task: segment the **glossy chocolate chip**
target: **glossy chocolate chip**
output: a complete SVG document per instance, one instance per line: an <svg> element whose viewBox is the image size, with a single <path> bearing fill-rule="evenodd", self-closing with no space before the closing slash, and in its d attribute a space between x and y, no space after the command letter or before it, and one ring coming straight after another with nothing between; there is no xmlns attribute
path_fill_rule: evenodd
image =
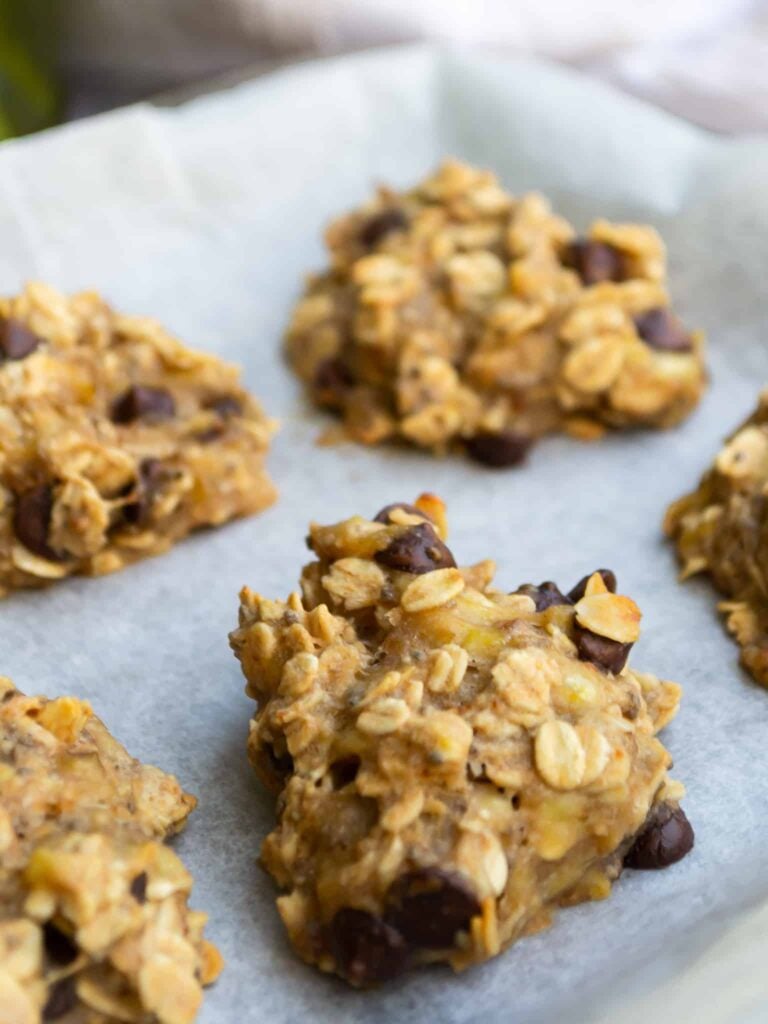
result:
<svg viewBox="0 0 768 1024"><path fill-rule="evenodd" d="M49 921L43 927L43 941L46 954L51 961L58 966L68 966L78 957L78 947L70 937Z"/></svg>
<svg viewBox="0 0 768 1024"><path fill-rule="evenodd" d="M575 631L575 640L579 659L593 663L597 667L617 675L625 665L633 643L620 643L611 639L603 637L576 624Z"/></svg>
<svg viewBox="0 0 768 1024"><path fill-rule="evenodd" d="M379 511L375 516L373 521L386 524L390 524L390 513L396 510L401 510L407 514L420 517L424 519L430 518L423 512L411 504L402 502L400 503L393 503L386 506Z"/></svg>
<svg viewBox="0 0 768 1024"><path fill-rule="evenodd" d="M678 318L668 309L661 307L649 310L638 315L634 319L634 323L640 337L650 346L659 350L674 352L689 352L692 348L692 339Z"/></svg>
<svg viewBox="0 0 768 1024"><path fill-rule="evenodd" d="M408 226L408 220L403 211L398 208L390 208L372 216L362 225L358 236L360 244L367 248L372 248L392 232L405 230Z"/></svg>
<svg viewBox="0 0 768 1024"><path fill-rule="evenodd" d="M74 977L70 976L63 979L53 985L42 1011L42 1020L46 1022L59 1020L77 1005L77 997Z"/></svg>
<svg viewBox="0 0 768 1024"><path fill-rule="evenodd" d="M322 405L332 408L338 407L341 403L345 394L354 384L354 378L351 373L338 358L326 359L318 365L314 377L313 383L316 400Z"/></svg>
<svg viewBox="0 0 768 1024"><path fill-rule="evenodd" d="M471 919L480 913L480 904L469 884L462 875L435 867L428 867L411 871L397 879L390 888L387 898L386 920L397 929L411 945L429 949L448 949L454 945L457 933L469 931Z"/></svg>
<svg viewBox="0 0 768 1024"><path fill-rule="evenodd" d="M504 431L499 433L482 432L469 439L465 442L467 452L474 461L493 468L502 468L520 464L524 459L534 440L529 436L512 431Z"/></svg>
<svg viewBox="0 0 768 1024"><path fill-rule="evenodd" d="M50 484L42 484L17 496L13 516L13 528L18 539L27 549L42 558L52 561L60 560L59 555L49 546L48 538L54 502L53 489Z"/></svg>
<svg viewBox="0 0 768 1024"><path fill-rule="evenodd" d="M636 869L653 870L667 867L677 862L689 853L694 844L694 831L683 810L666 804L660 804L652 812L624 859L625 866Z"/></svg>
<svg viewBox="0 0 768 1024"><path fill-rule="evenodd" d="M21 321L11 318L0 323L0 358L13 361L24 359L37 349L42 339L36 335Z"/></svg>
<svg viewBox="0 0 768 1024"><path fill-rule="evenodd" d="M150 520L153 501L163 483L167 480L169 471L159 459L149 458L141 462L136 486L137 496L135 500L123 508L123 521L131 525L143 526Z"/></svg>
<svg viewBox="0 0 768 1024"><path fill-rule="evenodd" d="M386 548L376 553L374 557L376 562L388 568L412 574L423 574L437 569L457 567L452 554L445 544L440 540L432 526L427 523L421 523L408 529L392 539Z"/></svg>
<svg viewBox="0 0 768 1024"><path fill-rule="evenodd" d="M206 403L205 408L214 412L223 419L241 415L243 410L241 401L236 397L232 395L221 395L210 400Z"/></svg>
<svg viewBox="0 0 768 1024"><path fill-rule="evenodd" d="M172 395L165 389L139 385L135 385L128 388L122 395L117 398L112 407L111 417L114 422L120 424L127 424L140 419L149 422L172 418L175 414L175 403Z"/></svg>
<svg viewBox="0 0 768 1024"><path fill-rule="evenodd" d="M562 594L557 585L551 581L546 581L538 585L523 584L514 593L529 596L534 600L537 612L541 612L552 606L572 604L570 598Z"/></svg>
<svg viewBox="0 0 768 1024"><path fill-rule="evenodd" d="M341 908L335 915L329 927L330 946L338 969L352 984L365 986L389 980L402 972L407 965L408 951L406 943L397 929L369 912L353 908Z"/></svg>
<svg viewBox="0 0 768 1024"><path fill-rule="evenodd" d="M570 244L564 252L563 263L577 272L585 285L589 286L605 281L618 282L624 280L624 259L621 252L609 244L589 239L578 239Z"/></svg>
<svg viewBox="0 0 768 1024"><path fill-rule="evenodd" d="M584 597L588 581L595 572L599 573L608 591L615 594L617 586L617 582L615 574L609 569L597 569L581 578L577 584L569 591L567 596L571 602L576 603Z"/></svg>
<svg viewBox="0 0 768 1024"><path fill-rule="evenodd" d="M148 876L146 871L142 871L132 879L129 888L131 894L138 903L143 904L146 902L146 897L148 881Z"/></svg>

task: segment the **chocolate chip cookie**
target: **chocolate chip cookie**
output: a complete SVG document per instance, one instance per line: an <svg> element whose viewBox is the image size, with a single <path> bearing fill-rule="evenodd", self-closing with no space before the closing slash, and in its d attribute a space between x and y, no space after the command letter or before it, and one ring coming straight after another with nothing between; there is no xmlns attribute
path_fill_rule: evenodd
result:
<svg viewBox="0 0 768 1024"><path fill-rule="evenodd" d="M46 286L32 283L16 298L0 300L0 596L16 588L41 586L71 574L102 575L136 560L163 551L194 529L256 512L273 502L276 492L263 467L273 427L256 401L241 388L237 369L214 357L188 349L150 320L116 314L93 292L66 297Z"/></svg>
<svg viewBox="0 0 768 1024"><path fill-rule="evenodd" d="M517 939L546 925L557 906L607 897L623 866L659 869L680 860L693 845L693 831L678 804L684 788L666 776L671 757L655 735L676 713L681 688L627 667L629 651L639 635L640 610L630 598L616 593L616 577L608 570L593 571L566 593L553 582L523 585L510 594L494 587L492 561L461 568L447 545L444 505L430 494L412 504L391 504L372 517L356 516L331 526L311 525L308 542L316 558L303 569L300 590L283 602L242 590L239 626L230 637L257 705L249 737L249 756L261 781L277 794L277 826L264 842L261 860L284 892L276 902L292 942L303 959L360 987L386 981L411 966L444 960L458 970L494 956Z"/></svg>
<svg viewBox="0 0 768 1024"><path fill-rule="evenodd" d="M728 438L709 469L703 475L696 489L674 502L665 514L665 531L675 544L682 567L682 579L706 572L726 599L717 606L725 614L727 627L741 648L740 662L760 684L768 686L768 552L765 539L768 522L766 495L768 488L768 391L760 396L756 411Z"/></svg>
<svg viewBox="0 0 768 1024"><path fill-rule="evenodd" d="M596 221L583 238L536 193L514 197L501 188L493 174L451 161L414 188L400 193L383 187L367 205L332 222L326 234L329 269L312 277L293 315L286 339L289 360L316 403L340 415L345 435L366 445L396 439L439 452L459 447L488 467L520 464L536 437L559 429L590 440L608 428L667 427L683 419L698 402L705 383L701 333L687 330L669 307L663 241L650 226Z"/></svg>
<svg viewBox="0 0 768 1024"><path fill-rule="evenodd" d="M182 828L195 803L172 776L133 760L83 701L67 697L50 700L22 695L7 679L0 678L0 1020L6 1024L37 1024L56 1020L69 1024L191 1024L202 1000L202 986L214 981L221 967L220 954L202 935L206 916L186 906L193 881L176 855L161 840Z"/></svg>

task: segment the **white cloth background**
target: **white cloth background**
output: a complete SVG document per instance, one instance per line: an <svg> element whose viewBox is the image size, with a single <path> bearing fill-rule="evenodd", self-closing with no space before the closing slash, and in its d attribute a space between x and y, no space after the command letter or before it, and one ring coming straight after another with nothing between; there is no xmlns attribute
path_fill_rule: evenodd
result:
<svg viewBox="0 0 768 1024"><path fill-rule="evenodd" d="M721 132L768 131L768 0L206 0L71 0L62 7L63 64L71 86L74 113L85 113L252 65L255 69L309 55L333 54L392 42L429 39L475 44L503 51L532 53L565 61L591 71L694 121Z"/></svg>

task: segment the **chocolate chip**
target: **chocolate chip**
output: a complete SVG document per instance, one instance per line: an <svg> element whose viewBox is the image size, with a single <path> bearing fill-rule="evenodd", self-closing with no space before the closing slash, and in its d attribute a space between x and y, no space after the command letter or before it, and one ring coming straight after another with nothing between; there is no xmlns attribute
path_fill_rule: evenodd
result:
<svg viewBox="0 0 768 1024"><path fill-rule="evenodd" d="M597 569L581 578L577 584L568 592L568 598L571 602L576 603L584 597L588 581L595 572L599 573L608 591L612 593L616 593L617 583L615 574L610 569Z"/></svg>
<svg viewBox="0 0 768 1024"><path fill-rule="evenodd" d="M330 946L338 969L353 985L368 985L389 980L399 974L407 965L408 950L404 939L394 927L369 912L353 908L343 908L336 912L329 929Z"/></svg>
<svg viewBox="0 0 768 1024"><path fill-rule="evenodd" d="M43 925L43 941L46 954L51 961L58 966L67 966L78 957L78 947L70 937L55 926L52 922L48 921Z"/></svg>
<svg viewBox="0 0 768 1024"><path fill-rule="evenodd" d="M0 323L0 358L8 360L20 360L25 358L37 349L41 343L42 339L33 333L23 322L16 319L10 318Z"/></svg>
<svg viewBox="0 0 768 1024"><path fill-rule="evenodd" d="M138 903L143 904L146 902L146 896L148 881L148 876L146 871L142 871L132 879L129 888L131 895L135 898Z"/></svg>
<svg viewBox="0 0 768 1024"><path fill-rule="evenodd" d="M469 931L471 919L480 913L480 904L474 892L462 875L436 867L428 867L411 871L397 879L390 888L387 898L388 909L384 918L398 930L410 944L427 949L448 949L454 945L457 933Z"/></svg>
<svg viewBox="0 0 768 1024"><path fill-rule="evenodd" d="M659 350L675 352L689 352L692 348L692 339L678 318L667 308L660 307L646 311L634 317L634 323L640 337L650 346Z"/></svg>
<svg viewBox="0 0 768 1024"><path fill-rule="evenodd" d="M621 643L601 636L576 624L575 629L575 640L579 659L593 663L598 667L614 674L618 674L623 668L626 663L629 653L632 647L632 643Z"/></svg>
<svg viewBox="0 0 768 1024"><path fill-rule="evenodd" d="M133 385L117 398L112 407L111 417L114 422L120 424L127 424L140 419L150 422L171 418L175 415L175 403L172 395L165 389L139 385Z"/></svg>
<svg viewBox="0 0 768 1024"><path fill-rule="evenodd" d="M355 781L360 767L360 758L356 755L351 755L335 761L330 765L330 770L332 782L334 790L340 790Z"/></svg>
<svg viewBox="0 0 768 1024"><path fill-rule="evenodd" d="M74 976L68 976L53 985L42 1011L42 1021L57 1021L75 1007L77 1003L77 997Z"/></svg>
<svg viewBox="0 0 768 1024"><path fill-rule="evenodd" d="M499 433L483 432L479 433L465 442L466 449L469 455L473 460L489 467L500 468L516 465L522 462L533 443L533 439L529 436L512 431L503 431Z"/></svg>
<svg viewBox="0 0 768 1024"><path fill-rule="evenodd" d="M131 525L145 526L151 517L152 505L155 497L163 483L168 479L169 469L157 458L147 458L140 463L137 483L136 484L137 496L134 501L124 506L122 514L123 521Z"/></svg>
<svg viewBox="0 0 768 1024"><path fill-rule="evenodd" d="M403 503L393 503L386 506L379 511L372 521L388 524L391 522L390 513L396 510L401 510L407 514L420 517L424 519L430 518L423 512L414 506L410 504L402 502Z"/></svg>
<svg viewBox="0 0 768 1024"><path fill-rule="evenodd" d="M387 547L376 553L374 557L376 562L388 568L414 574L423 574L437 569L457 567L452 554L445 544L441 541L430 524L422 523L411 527L391 540Z"/></svg>
<svg viewBox="0 0 768 1024"><path fill-rule="evenodd" d="M625 866L637 869L651 870L664 868L681 860L694 846L694 831L684 812L681 808L662 803L653 810L625 858Z"/></svg>
<svg viewBox="0 0 768 1024"><path fill-rule="evenodd" d="M562 594L557 585L551 581L545 581L537 586L532 584L522 584L514 593L522 594L530 597L534 600L537 612L541 612L552 606L572 604L570 598Z"/></svg>
<svg viewBox="0 0 768 1024"><path fill-rule="evenodd" d="M358 237L360 244L367 248L373 248L389 234L395 231L405 230L408 226L408 220L403 211L398 208L390 208L372 216L361 227Z"/></svg>
<svg viewBox="0 0 768 1024"><path fill-rule="evenodd" d="M232 417L242 415L242 404L240 400L232 395L222 395L209 400L204 407L209 410L213 411L223 419Z"/></svg>
<svg viewBox="0 0 768 1024"><path fill-rule="evenodd" d="M48 536L52 515L54 498L52 485L42 484L17 496L13 516L13 528L18 539L28 550L45 559L52 561L59 561L61 557L48 545Z"/></svg>
<svg viewBox="0 0 768 1024"><path fill-rule="evenodd" d="M338 358L326 359L319 364L315 372L313 383L316 400L322 405L335 409L341 405L344 395L355 383L354 378L351 373Z"/></svg>
<svg viewBox="0 0 768 1024"><path fill-rule="evenodd" d="M195 441L201 444L209 444L219 439L224 434L224 426L220 423L205 430L197 432L193 435Z"/></svg>
<svg viewBox="0 0 768 1024"><path fill-rule="evenodd" d="M563 263L577 272L584 284L588 286L605 281L621 281L625 279L624 257L621 252L609 244L589 239L578 239L571 243L564 252Z"/></svg>

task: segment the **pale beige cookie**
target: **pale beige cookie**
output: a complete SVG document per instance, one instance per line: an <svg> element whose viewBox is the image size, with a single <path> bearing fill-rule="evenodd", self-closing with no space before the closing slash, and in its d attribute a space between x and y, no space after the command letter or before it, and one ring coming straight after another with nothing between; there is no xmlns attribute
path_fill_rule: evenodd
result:
<svg viewBox="0 0 768 1024"><path fill-rule="evenodd" d="M667 511L664 523L666 533L674 541L682 568L682 579L700 573L708 573L715 585L727 599L717 606L725 614L727 627L741 648L740 662L760 684L768 686L768 567L766 492L768 488L768 392L763 392L754 413L729 437L695 490L674 502Z"/></svg>
<svg viewBox="0 0 768 1024"><path fill-rule="evenodd" d="M221 968L221 955L203 936L206 915L187 908L192 879L176 855L160 841L182 828L196 800L183 792L175 778L131 758L84 702L67 697L50 700L22 695L7 679L0 678L0 1024L41 1024L52 1020L68 1024L191 1024L200 1006L203 986L213 981Z"/></svg>
<svg viewBox="0 0 768 1024"><path fill-rule="evenodd" d="M152 320L115 314L95 293L81 293L68 298L46 286L32 283L18 297L0 300L0 596L15 588L40 586L72 574L100 575L166 549L191 531L259 511L275 500L275 490L263 466L274 425L243 389L236 368L216 358L186 348Z"/></svg>
<svg viewBox="0 0 768 1024"><path fill-rule="evenodd" d="M390 505L371 520L359 515L332 526L310 526L309 543L317 558L303 569L300 591L283 602L242 590L239 627L230 638L258 707L250 727L249 754L259 777L279 795L277 828L265 839L261 860L285 892L277 902L296 951L306 960L359 986L384 981L410 966L443 959L457 970L491 957L520 937L547 924L556 906L606 897L623 866L662 867L681 858L693 844L693 832L678 804L684 788L667 777L670 756L655 735L677 712L680 687L626 667L628 653L639 632L640 611L630 598L616 594L613 573L600 569L563 594L553 583L522 586L512 595L494 588L492 561L460 569L447 545L443 502L424 494L414 505Z"/></svg>
<svg viewBox="0 0 768 1024"><path fill-rule="evenodd" d="M599 437L606 428L667 427L683 419L698 402L706 381L701 334L687 331L669 309L664 242L650 226L596 221L584 239L536 193L515 197L503 190L492 173L448 160L432 177L401 193L383 187L367 205L332 222L326 234L330 266L325 272L311 277L287 332L287 352L315 402L340 414L347 437L369 445L394 438L439 452L462 446L476 460L494 467L520 462L534 438L559 429L585 439Z"/></svg>

